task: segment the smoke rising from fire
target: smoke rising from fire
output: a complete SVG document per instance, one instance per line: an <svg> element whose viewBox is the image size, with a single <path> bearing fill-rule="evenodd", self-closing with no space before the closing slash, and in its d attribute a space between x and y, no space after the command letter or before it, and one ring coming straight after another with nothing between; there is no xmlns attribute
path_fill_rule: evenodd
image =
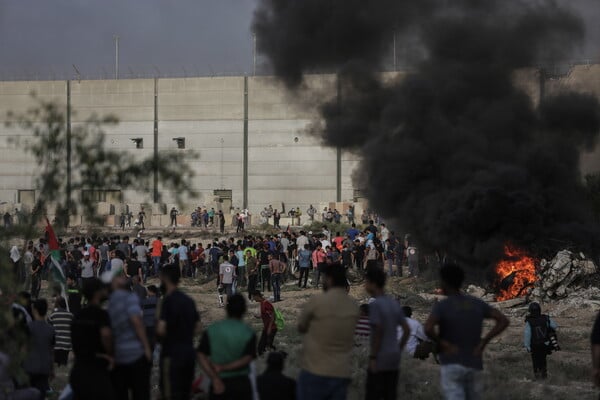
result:
<svg viewBox="0 0 600 400"><path fill-rule="evenodd" d="M586 246L599 236L590 221L579 169L580 152L594 148L600 125L599 102L591 95L567 92L542 99L536 107L526 93L513 85L516 69L563 57L585 35L581 19L552 1L484 0L261 0L255 13L254 26L260 50L269 58L278 77L293 91L302 86L303 73L322 70L337 72L342 96L320 107L325 123L323 134L325 144L361 152L362 159L356 185L365 189L372 207L417 237L420 242L469 263L487 266L501 257L506 242L525 248L544 238L565 240ZM404 32L418 35L427 55L405 79L384 84L380 71L394 31L400 41Z"/></svg>

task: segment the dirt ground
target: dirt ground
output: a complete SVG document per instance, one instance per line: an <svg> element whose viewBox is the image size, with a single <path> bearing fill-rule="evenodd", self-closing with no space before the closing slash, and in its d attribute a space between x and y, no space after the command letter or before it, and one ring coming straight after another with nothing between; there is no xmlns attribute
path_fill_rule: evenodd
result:
<svg viewBox="0 0 600 400"><path fill-rule="evenodd" d="M589 336L596 313L593 309L562 309L559 316L553 313L555 307L550 304L542 306L559 325L559 340L563 350L549 357L549 379L541 384L532 380L531 361L522 344L524 321L526 311L525 307L503 310L510 319L511 325L504 334L490 344L485 355L486 399L545 399L549 396L554 399L586 399L597 398L597 392L590 382ZM298 372L298 354L301 350L301 336L296 332L295 321L305 301L318 291L314 289L300 290L293 284L284 285L282 295L283 301L276 304L286 318L286 326L276 339L277 347L289 353L286 373L294 378ZM414 399L439 399L439 368L432 359L422 361L405 358L402 362L399 397ZM224 310L217 307L215 283L199 286L185 285L184 289L194 297L202 314L203 322L207 324L224 316ZM388 290L404 298L404 303L413 307L416 319L425 321L433 303L421 299L415 292L415 282L393 279L389 284ZM367 349L357 348L353 357L355 368L349 399L359 399L364 397L364 370L367 360ZM352 286L351 295L359 302L366 302L367 296L362 285L358 283ZM259 332L260 321L252 317L258 310L258 306L250 302L247 320ZM259 360L259 372L264 362Z"/></svg>
<svg viewBox="0 0 600 400"><path fill-rule="evenodd" d="M544 382L534 382L530 358L523 347L522 340L526 307L500 309L510 318L511 324L507 331L489 345L485 353L485 399L497 399L526 400L597 399L599 391L591 384L591 371L589 338L593 322L598 310L578 307L566 307L562 304L541 304L545 313L549 313L559 326L558 337L562 350L548 357L549 379ZM288 353L285 374L295 378L299 373L298 356L302 349L301 338L296 329L296 319L303 305L310 296L319 292L315 289L299 290L294 283L288 281L282 288L282 302L276 304L286 318L286 326L277 336L275 342L277 348ZM420 400L441 398L439 387L439 368L432 359L422 361L403 357L398 398ZM424 322L433 304L433 300L425 300L418 294L431 291L437 284L433 281L426 282L394 278L388 282L388 292L400 297L403 304L410 305L414 311L413 317ZM219 307L215 281L204 283L185 278L180 287L195 300L205 326L224 317L224 309ZM364 399L365 368L368 360L368 349L357 346L353 352L354 373L349 396L350 400ZM261 321L254 316L259 312L257 303L249 302L246 321L260 334ZM368 301L362 283L359 279L351 286L351 295L359 303ZM56 391L60 391L67 381L68 369L57 370L57 376L52 385ZM192 239L192 243L202 242L206 245L213 234L208 234L196 240ZM153 374L153 399L157 394L157 370ZM264 368L264 359L259 359L256 364L259 374ZM150 280L147 284L156 284L159 282ZM165 242L178 239L168 238Z"/></svg>

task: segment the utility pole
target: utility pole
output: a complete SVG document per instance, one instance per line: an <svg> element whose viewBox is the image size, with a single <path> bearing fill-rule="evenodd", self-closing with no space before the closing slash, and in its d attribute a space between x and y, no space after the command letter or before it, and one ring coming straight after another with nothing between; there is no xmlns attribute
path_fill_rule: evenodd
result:
<svg viewBox="0 0 600 400"><path fill-rule="evenodd" d="M222 138L220 138L221 150L221 172L220 177L221 182L220 183L221 189L224 189L224 139Z"/></svg>
<svg viewBox="0 0 600 400"><path fill-rule="evenodd" d="M397 65L396 46L396 33L394 30L393 35L393 70L396 71L397 71Z"/></svg>
<svg viewBox="0 0 600 400"><path fill-rule="evenodd" d="M113 38L115 43L115 79L118 80L119 78L119 36L114 34Z"/></svg>
<svg viewBox="0 0 600 400"><path fill-rule="evenodd" d="M256 33L253 33L253 76L256 76L256 53L257 47L256 43L257 43L256 37Z"/></svg>

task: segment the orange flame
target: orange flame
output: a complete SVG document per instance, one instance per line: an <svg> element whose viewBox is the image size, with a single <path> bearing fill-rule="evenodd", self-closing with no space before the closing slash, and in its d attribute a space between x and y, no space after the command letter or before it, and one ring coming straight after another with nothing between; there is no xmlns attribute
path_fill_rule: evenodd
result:
<svg viewBox="0 0 600 400"><path fill-rule="evenodd" d="M536 265L535 260L524 251L507 245L505 247L505 258L497 263L495 268L495 272L498 278L499 288L496 298L497 301L502 301L524 296L527 294L527 288L533 285L537 278L536 273Z"/></svg>

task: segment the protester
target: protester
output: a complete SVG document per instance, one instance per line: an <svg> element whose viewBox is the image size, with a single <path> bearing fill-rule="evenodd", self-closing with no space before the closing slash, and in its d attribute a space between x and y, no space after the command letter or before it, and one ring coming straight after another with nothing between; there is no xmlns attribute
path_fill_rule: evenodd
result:
<svg viewBox="0 0 600 400"><path fill-rule="evenodd" d="M113 277L112 286L113 291L109 298L108 310L114 341L114 355L115 365L112 375L113 386L118 400L128 400L130 391L134 400L141 400L150 398L150 375L152 355L142 318L142 311L138 296L127 289L127 279L122 273Z"/></svg>
<svg viewBox="0 0 600 400"><path fill-rule="evenodd" d="M156 317L158 302L158 288L154 285L150 285L147 289L147 296L141 301L141 305L143 314L143 320L146 331L146 334L152 351L154 351L156 343L156 323L157 315Z"/></svg>
<svg viewBox="0 0 600 400"><path fill-rule="evenodd" d="M410 329L400 305L396 300L385 294L386 276L382 268L367 268L365 289L375 300L369 304L369 321L371 329L371 350L366 385L366 400L395 400L397 391L401 353L407 343L410 333ZM397 340L397 326L402 326L403 332L399 346Z"/></svg>
<svg viewBox="0 0 600 400"><path fill-rule="evenodd" d="M159 235L157 239L152 242L152 249L151 254L153 266L153 271L152 275L155 276L159 273L159 269L161 265L161 258L163 246L162 239Z"/></svg>
<svg viewBox="0 0 600 400"><path fill-rule="evenodd" d="M138 277L137 275L132 277L131 282L131 291L135 294L136 294L140 302L144 300L147 296L147 289L142 285L139 275Z"/></svg>
<svg viewBox="0 0 600 400"><path fill-rule="evenodd" d="M54 329L46 320L48 305L46 299L37 299L32 303L33 320L28 324L29 330L29 339L28 354L23 364L23 368L29 377L30 385L40 391L40 400L46 399L46 394L50 388L48 380L54 377L53 360L53 350L55 342L55 333Z"/></svg>
<svg viewBox="0 0 600 400"><path fill-rule="evenodd" d="M58 297L55 302L55 309L49 317L48 320L54 329L55 331L54 362L59 366L65 366L67 365L69 353L71 349L71 326L73 319L73 314L66 310L66 300L62 297Z"/></svg>
<svg viewBox="0 0 600 400"><path fill-rule="evenodd" d="M312 253L309 249L309 245L305 244L298 252L298 258L299 276L298 287L307 288L308 277L309 273ZM304 283L301 282L304 280Z"/></svg>
<svg viewBox="0 0 600 400"><path fill-rule="evenodd" d="M251 383L249 377L250 369L249 365L256 357L256 336L252 328L245 324L242 320L246 311L246 301L239 293L231 297L227 305L227 319L210 325L204 333L198 348L198 361L211 381L211 391L210 398L217 400L251 400L253 396Z"/></svg>
<svg viewBox="0 0 600 400"><path fill-rule="evenodd" d="M288 377L283 374L285 360L286 354L279 352L271 352L267 358L267 366L265 372L257 378L257 383L260 400L296 400L296 384L295 380Z"/></svg>
<svg viewBox="0 0 600 400"><path fill-rule="evenodd" d="M591 349L593 382L598 387L600 387L600 311L595 320L592 331L591 336Z"/></svg>
<svg viewBox="0 0 600 400"><path fill-rule="evenodd" d="M75 399L98 400L111 400L116 399L110 377L109 370L113 366L112 349L112 335L109 314L101 308L101 303L108 297L104 284L98 279L94 278L86 282L83 288L83 294L87 301L87 306L77 313L73 319L71 333L73 351L75 358L69 380Z"/></svg>
<svg viewBox="0 0 600 400"><path fill-rule="evenodd" d="M41 395L38 389L31 387L17 389L14 380L10 373L11 365L11 358L5 353L0 351L0 400L39 400ZM4 345L1 340L5 338L0 338L0 346L3 347Z"/></svg>
<svg viewBox="0 0 600 400"><path fill-rule="evenodd" d="M355 329L355 341L357 346L360 346L364 344L369 342L370 334L371 330L369 316L369 304L361 304L359 308L360 312L360 316Z"/></svg>
<svg viewBox="0 0 600 400"><path fill-rule="evenodd" d="M354 345L354 330L359 317L359 309L354 300L348 296L346 289L347 281L344 268L340 265L335 264L324 270L324 285L325 293L312 296L304 306L298 321L298 331L304 335L301 356L301 370L298 381L297 395L299 400L312 400L345 399L352 372L351 351Z"/></svg>
<svg viewBox="0 0 600 400"><path fill-rule="evenodd" d="M69 311L74 315L75 315L81 310L82 296L81 292L73 276L67 275L66 281L67 285L67 299Z"/></svg>
<svg viewBox="0 0 600 400"><path fill-rule="evenodd" d="M258 355L262 356L267 348L271 350L276 350L273 344L277 331L277 327L275 321L275 310L273 306L263 295L260 291L255 291L253 294L253 301L260 303L260 314L258 317L263 321L263 330L258 345Z"/></svg>
<svg viewBox="0 0 600 400"><path fill-rule="evenodd" d="M224 291L227 301L233 294L233 285L235 277L235 267L229 262L229 258L226 254L223 257L223 263L219 267L219 271L220 281Z"/></svg>
<svg viewBox="0 0 600 400"><path fill-rule="evenodd" d="M286 270L286 264L281 261L277 256L269 255L269 267L272 284L274 298L274 302L278 302L281 301L281 287L282 277Z"/></svg>
<svg viewBox="0 0 600 400"><path fill-rule="evenodd" d="M481 300L464 294L460 289L464 280L464 272L457 264L446 264L440 271L442 291L448 297L436 303L425 325L425 332L428 337L439 343L440 348L441 376L441 387L443 395L446 400L459 400L464 399L477 400L482 398L483 385L482 378L483 363L482 358L483 351L492 339L504 331L509 326L509 321L504 315ZM482 324L485 319L495 319L495 326L482 338Z"/></svg>
<svg viewBox="0 0 600 400"><path fill-rule="evenodd" d="M193 341L194 334L200 331L200 318L193 300L178 289L180 277L178 266L163 267L160 275L161 283L161 289L165 294L161 306L157 329L157 336L162 339L162 349L160 359L160 387L163 398L170 399L189 399L194 373L195 361Z"/></svg>
<svg viewBox="0 0 600 400"><path fill-rule="evenodd" d="M547 378L547 356L551 348L550 337L558 328L557 324L547 315L541 313L541 307L539 303L534 302L529 305L528 309L529 313L525 320L524 339L524 346L531 355L535 380L542 380Z"/></svg>
<svg viewBox="0 0 600 400"><path fill-rule="evenodd" d="M30 277L31 285L31 294L32 298L37 299L39 295L41 289L42 275L42 271L43 267L40 259L41 255L39 251L35 250L32 261L29 265L28 277Z"/></svg>
<svg viewBox="0 0 600 400"><path fill-rule="evenodd" d="M258 266L258 261L250 249L245 249L246 259L246 265L248 273L248 289L249 299L251 299L253 293L257 287L259 267Z"/></svg>
<svg viewBox="0 0 600 400"><path fill-rule="evenodd" d="M428 337L425 334L423 325L418 321L412 318L412 314L413 312L412 308L408 306L404 306L402 309L406 320L410 329L409 338L407 343L404 349L406 353L407 353L413 357L415 357L415 353L417 349L420 344L426 342L430 342ZM397 335L398 341L401 341L402 335L403 337L404 330L400 325L397 330Z"/></svg>

